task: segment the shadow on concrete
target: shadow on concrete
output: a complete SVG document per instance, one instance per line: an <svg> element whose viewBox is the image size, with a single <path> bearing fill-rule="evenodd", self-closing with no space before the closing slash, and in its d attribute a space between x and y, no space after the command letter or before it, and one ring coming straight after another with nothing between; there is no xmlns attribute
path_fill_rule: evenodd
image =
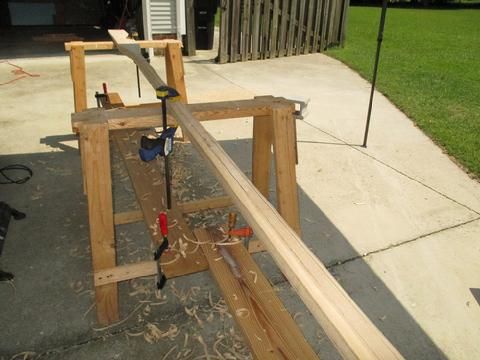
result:
<svg viewBox="0 0 480 360"><path fill-rule="evenodd" d="M446 357L381 280L363 259L358 259L351 263L339 266L334 266L345 260L360 256L346 238L302 189L298 187L301 217L302 235L303 240L310 249L322 262L336 278L346 291L371 320L406 358L419 359L445 359ZM235 141L222 141L221 145L242 170L248 171L251 167L251 155L246 156L243 154L251 154L251 140L237 140ZM343 278L343 273L354 271L355 283ZM271 200L275 201L275 194L271 191ZM269 189L275 189L273 181ZM282 281L280 276L277 281Z"/></svg>
<svg viewBox="0 0 480 360"><path fill-rule="evenodd" d="M52 147L53 152L0 156L0 167L13 163L25 164L31 167L35 175L29 182L23 185L0 186L0 201L4 201L28 215L21 223L12 223L7 237L1 264L2 269L15 273L15 287L0 283L0 323L9 325L0 327L0 355L12 355L26 350L39 351L55 348L65 348L92 343L106 336L91 329L96 326L92 307L93 299L86 199L83 195L78 150L63 143L76 139L73 135L46 136L41 142ZM330 270L344 288L372 321L390 340L406 358L425 359L444 359L444 355L364 260L359 259L342 266L334 266L339 262L359 255L343 235L300 187L299 189L303 237L306 244ZM221 144L242 170L248 173L251 167L251 140L221 141ZM146 246L148 240L145 224L130 224L117 229L117 246L129 248L127 238L135 237L135 246ZM114 197L125 197L121 206L115 198L117 208L132 204L133 194L126 184L125 176L117 173L121 164L114 153L113 167ZM206 164L189 145L183 145L186 150L183 162L197 168L193 173L202 175L198 179L209 187L207 177L216 182ZM287 287L284 278L268 254L258 254L256 259L270 280L280 288ZM195 284L213 292L216 287L208 272L175 279L176 286ZM322 358L333 358L330 344L316 344L315 322L306 317L310 325L303 328L309 341ZM128 294L127 283L121 289L121 316L125 318L137 303ZM161 321L169 321L183 310L183 305L174 302L161 308ZM298 311L299 300L290 290L284 294L290 311ZM124 329L139 326L134 315L128 322L109 331L113 337ZM115 341L128 350L130 340L117 336ZM344 272L354 271L356 281L352 282L343 277ZM146 348L142 358L150 358L153 348ZM119 258L125 260L128 256L119 251ZM104 351L108 351L109 346L103 345ZM145 348L139 343L137 350ZM208 302L205 296L201 301Z"/></svg>
<svg viewBox="0 0 480 360"><path fill-rule="evenodd" d="M107 30L99 29L92 26L14 26L1 29L0 34L0 59L31 58L57 56L67 56L63 43L71 41L97 41L110 40ZM95 51L88 54L108 53L111 51Z"/></svg>

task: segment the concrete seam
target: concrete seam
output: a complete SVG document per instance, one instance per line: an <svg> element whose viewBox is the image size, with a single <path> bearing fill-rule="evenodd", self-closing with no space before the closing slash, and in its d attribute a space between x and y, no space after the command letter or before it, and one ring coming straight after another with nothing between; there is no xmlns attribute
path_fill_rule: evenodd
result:
<svg viewBox="0 0 480 360"><path fill-rule="evenodd" d="M132 326L127 326L116 329L109 332L101 331L102 335L89 338L72 344L68 344L54 348L43 350L36 355L36 359L45 356L57 354L61 354L72 349L100 341L102 341L109 337L113 337L124 334L128 331L137 331L144 328L145 324L144 323L140 324L136 324ZM164 321L172 318L167 316L168 317L157 319L160 321Z"/></svg>
<svg viewBox="0 0 480 360"><path fill-rule="evenodd" d="M480 217L476 217L476 218L457 224L444 228L420 235L414 238L406 240L391 244L388 246L375 250L362 254L357 255L331 264L326 265L326 269L331 269L344 264L347 263L376 254L391 250L398 247L415 242L422 239L453 229L472 223L476 221L480 220Z"/></svg>
<svg viewBox="0 0 480 360"><path fill-rule="evenodd" d="M431 186L398 169L379 159L365 152L358 148L361 145L353 145L348 143L332 134L328 133L327 131L323 130L307 121L303 120L303 122L307 124L313 128L331 137L336 140L368 157L388 168L407 178L412 181L416 182L421 185L428 189L466 209L480 216L480 212L472 208L445 194Z"/></svg>

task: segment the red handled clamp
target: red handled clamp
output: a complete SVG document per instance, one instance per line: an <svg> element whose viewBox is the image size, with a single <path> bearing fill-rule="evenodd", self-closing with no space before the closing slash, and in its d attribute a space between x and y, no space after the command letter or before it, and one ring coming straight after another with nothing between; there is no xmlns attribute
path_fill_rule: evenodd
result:
<svg viewBox="0 0 480 360"><path fill-rule="evenodd" d="M160 259L163 252L167 250L169 246L168 237L168 226L167 215L165 212L161 212L158 217L159 224L161 233L163 237L163 240L161 244L154 253L154 259L157 263L157 271L158 275L157 288L162 289L165 284L167 279L165 275L162 271L160 264Z"/></svg>

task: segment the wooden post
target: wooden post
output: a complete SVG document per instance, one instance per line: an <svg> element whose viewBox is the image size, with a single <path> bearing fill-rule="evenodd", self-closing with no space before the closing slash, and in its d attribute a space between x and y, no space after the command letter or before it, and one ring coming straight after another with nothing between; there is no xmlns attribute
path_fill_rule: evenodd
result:
<svg viewBox="0 0 480 360"><path fill-rule="evenodd" d="M186 6L186 46L186 52L187 56L196 56L196 50L195 27L195 22L194 1L192 0L187 0L185 4Z"/></svg>
<svg viewBox="0 0 480 360"><path fill-rule="evenodd" d="M289 106L283 106L273 105L272 110L273 134L273 142L275 162L276 180L277 207L278 211L296 233L301 237L301 231L299 215L298 196L296 180L295 129L295 120L292 113L292 108Z"/></svg>
<svg viewBox="0 0 480 360"><path fill-rule="evenodd" d="M116 257L114 231L111 172L108 122L100 120L82 125L80 132L82 139L82 153L85 160L85 174L87 185L87 192L91 248L93 268L93 272L116 266ZM107 324L119 320L118 307L118 292L116 283L95 287L96 308L98 323Z"/></svg>
<svg viewBox="0 0 480 360"><path fill-rule="evenodd" d="M180 94L181 100L184 104L188 103L184 75L185 74L184 69L183 60L179 43L170 43L167 44L165 57L166 67L167 84L171 87L175 88Z"/></svg>
<svg viewBox="0 0 480 360"><path fill-rule="evenodd" d="M85 51L82 42L71 42L70 56L71 76L73 85L74 97L74 104L75 112L79 112L85 110L87 107L86 84L85 63Z"/></svg>
<svg viewBox="0 0 480 360"><path fill-rule="evenodd" d="M231 0L220 0L220 32L219 45L218 62L221 64L228 62L229 56L228 54L229 50L229 43L230 39L229 32L230 27L229 25L230 13L231 11L230 6Z"/></svg>
<svg viewBox="0 0 480 360"><path fill-rule="evenodd" d="M273 134L272 117L268 115L266 116L255 116L253 120L253 133L252 156L252 182L265 198L269 199L269 193L270 171L272 155Z"/></svg>

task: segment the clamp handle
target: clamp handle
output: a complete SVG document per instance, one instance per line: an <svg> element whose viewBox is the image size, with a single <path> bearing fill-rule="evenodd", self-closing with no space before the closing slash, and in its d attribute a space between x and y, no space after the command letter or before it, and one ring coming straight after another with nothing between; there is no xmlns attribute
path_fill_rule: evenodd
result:
<svg viewBox="0 0 480 360"><path fill-rule="evenodd" d="M158 218L159 223L162 236L165 237L169 236L168 235L168 225L167 216L166 212L160 212Z"/></svg>

